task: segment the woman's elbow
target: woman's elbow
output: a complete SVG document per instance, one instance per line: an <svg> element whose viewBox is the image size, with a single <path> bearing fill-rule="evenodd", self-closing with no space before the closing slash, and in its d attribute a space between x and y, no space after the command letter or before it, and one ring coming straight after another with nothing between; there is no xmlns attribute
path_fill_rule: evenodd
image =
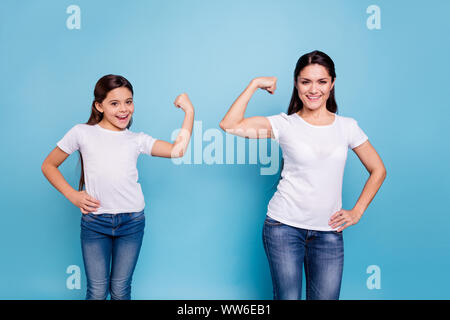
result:
<svg viewBox="0 0 450 320"><path fill-rule="evenodd" d="M226 123L222 120L219 124L220 128L224 131L228 130L229 128Z"/></svg>
<svg viewBox="0 0 450 320"><path fill-rule="evenodd" d="M378 168L374 170L373 170L371 174L373 174L377 176L382 181L384 181L387 175L387 172L385 167L383 166Z"/></svg>

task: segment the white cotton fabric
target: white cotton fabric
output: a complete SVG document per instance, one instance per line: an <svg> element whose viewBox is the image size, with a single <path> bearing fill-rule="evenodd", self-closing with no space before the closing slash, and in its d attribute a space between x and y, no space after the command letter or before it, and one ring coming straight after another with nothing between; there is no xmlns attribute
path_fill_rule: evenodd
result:
<svg viewBox="0 0 450 320"><path fill-rule="evenodd" d="M275 139L279 144L283 154L284 164L277 190L268 204L268 215L274 219L291 226L306 229L324 231L334 230L328 224L330 217L342 208L342 187L344 170L348 148L353 149L369 139L353 118L336 115L333 123L325 126L318 126L310 124L296 113L289 115L282 113L281 114L267 117L271 124Z"/></svg>
<svg viewBox="0 0 450 320"><path fill-rule="evenodd" d="M61 140L57 142L57 146L66 153L71 154L78 149L82 153L84 166L85 191L100 202L100 206L94 214L109 213L113 214L131 212L138 212L144 210L145 204L141 186L138 182L137 159L141 153L151 155L151 150L156 139L142 132L138 133L132 132L127 129L120 131L114 131L103 128L99 125L77 124L68 131Z"/></svg>

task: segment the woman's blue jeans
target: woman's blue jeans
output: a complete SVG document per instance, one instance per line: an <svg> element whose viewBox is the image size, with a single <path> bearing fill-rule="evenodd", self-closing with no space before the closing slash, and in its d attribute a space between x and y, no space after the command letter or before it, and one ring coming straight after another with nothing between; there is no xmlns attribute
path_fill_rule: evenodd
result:
<svg viewBox="0 0 450 320"><path fill-rule="evenodd" d="M132 277L138 258L143 238L145 223L145 218L144 211L139 212L112 214L83 214L81 220L81 241L83 257L87 280L87 287L86 300L106 300L109 292L112 300L127 300L131 299L131 287Z"/></svg>
<svg viewBox="0 0 450 320"><path fill-rule="evenodd" d="M274 300L300 300L302 292L302 269L305 265L306 295L306 300L338 300L339 296L343 269L343 262L344 256L342 232L330 231L317 231L298 228L286 225L267 216L264 222L263 235L264 247L268 260L272 278Z"/></svg>

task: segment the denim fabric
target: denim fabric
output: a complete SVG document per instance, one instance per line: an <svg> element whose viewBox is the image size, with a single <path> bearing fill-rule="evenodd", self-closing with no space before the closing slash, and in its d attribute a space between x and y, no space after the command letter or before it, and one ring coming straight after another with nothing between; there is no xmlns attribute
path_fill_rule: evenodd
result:
<svg viewBox="0 0 450 320"><path fill-rule="evenodd" d="M340 291L343 268L344 253L342 232L332 231L321 231L302 229L286 225L267 216L264 222L263 235L264 247L268 260L272 278L274 300L300 300L302 292L302 268L305 267L306 295L306 300L338 300Z"/></svg>
<svg viewBox="0 0 450 320"><path fill-rule="evenodd" d="M83 214L81 220L81 239L82 251L87 280L87 287L86 300L105 300L110 292L111 300L127 300L131 299L131 287L132 277L138 258L143 238L145 223L145 218L144 211L139 212L112 214Z"/></svg>

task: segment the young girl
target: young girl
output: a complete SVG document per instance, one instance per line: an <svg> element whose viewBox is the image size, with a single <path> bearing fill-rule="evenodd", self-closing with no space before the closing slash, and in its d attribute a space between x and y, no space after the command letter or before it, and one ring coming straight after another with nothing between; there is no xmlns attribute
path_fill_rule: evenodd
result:
<svg viewBox="0 0 450 320"><path fill-rule="evenodd" d="M132 277L138 257L144 232L145 220L144 211L145 203L138 177L136 165L140 153L167 158L182 157L189 143L194 119L194 108L187 95L183 93L175 99L174 105L185 112L185 117L180 131L174 143L158 140L142 132L136 133L128 130L131 126L134 109L132 86L128 80L119 75L107 75L98 80L95 89L90 118L86 124L78 124L71 128L47 157L42 166L42 171L51 184L81 210L81 241L83 257L87 280L87 290L86 299L106 299L109 291L112 299L130 299ZM57 167L75 150L79 150L82 170L78 191L74 190L66 181Z"/></svg>
<svg viewBox="0 0 450 320"><path fill-rule="evenodd" d="M342 230L357 223L380 187L386 176L386 171L380 157L354 119L337 115L337 106L334 96L334 85L336 76L333 62L329 56L317 50L304 55L298 60L294 74L294 88L288 112L268 117L243 117L250 98L258 88L265 90L272 94L276 89L276 77L262 77L253 79L245 90L234 103L220 124L221 128L230 133L250 138L272 138L279 142L283 155L283 165L280 180L276 191L268 206L268 210L263 229L263 241L272 277L274 299L301 299L303 264L305 268L307 299L339 299L343 265L343 239ZM354 151L367 169L370 175L356 204L351 210L342 210L341 195L343 175L348 147Z"/></svg>

